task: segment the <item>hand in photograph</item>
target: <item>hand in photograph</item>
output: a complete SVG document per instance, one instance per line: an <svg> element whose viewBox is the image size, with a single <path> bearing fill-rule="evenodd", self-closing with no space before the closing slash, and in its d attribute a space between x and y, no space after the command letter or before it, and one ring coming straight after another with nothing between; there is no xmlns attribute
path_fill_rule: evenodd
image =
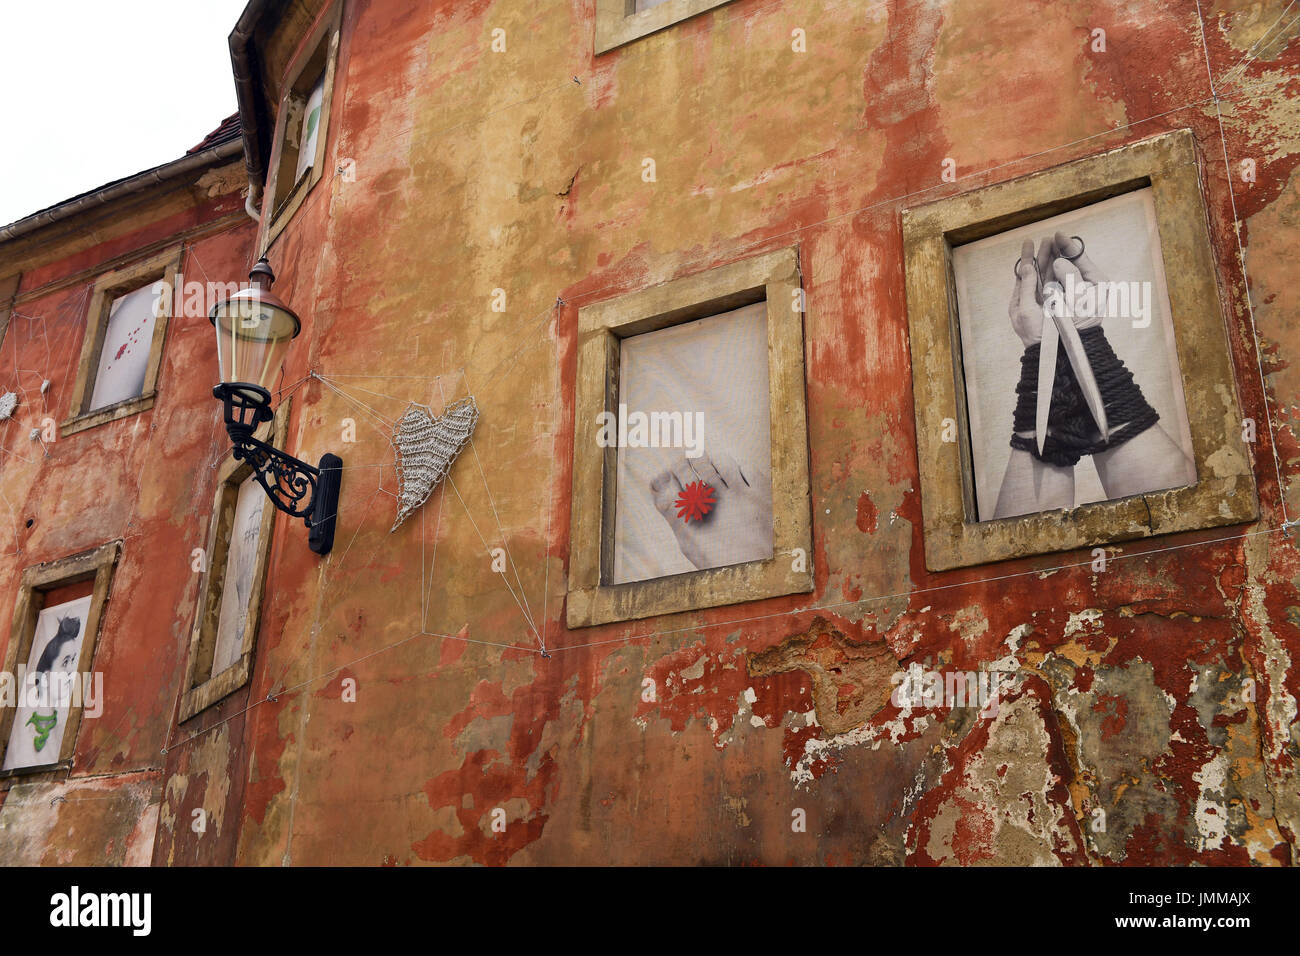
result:
<svg viewBox="0 0 1300 956"><path fill-rule="evenodd" d="M1058 264L1073 266L1084 282L1094 284L1106 281L1106 278L1087 253L1085 245L1080 237L1067 235L1057 231L1051 241L1050 267L1060 282L1065 282L1065 274L1057 269ZM1049 240L1044 240L1045 245Z"/></svg>
<svg viewBox="0 0 1300 956"><path fill-rule="evenodd" d="M1041 241L1036 254L1031 240L1024 241L1017 263L1009 313L1013 328L1026 347L1013 438L1013 447L993 517L1073 507L1074 466L1082 455L1091 454L1105 494L1112 499L1181 484L1187 473L1187 457L1158 423L1158 417L1099 329L1106 315L1099 304L1107 300L1103 287L1109 281L1087 253L1084 239L1059 232ZM1037 439L1032 406L1037 404L1036 353L1029 351L1041 344L1044 321L1052 321L1047 312L1054 297L1060 297L1060 309L1079 333L1097 330L1084 338L1086 361L1105 409L1109 434L1104 437L1088 407L1080 377L1064 349L1059 355L1042 455L1031 452Z"/></svg>
<svg viewBox="0 0 1300 956"><path fill-rule="evenodd" d="M1073 506L1075 487L1073 466L1059 466L1040 460L1023 448L1013 446L993 516L999 518L1035 511L1055 510ZM1045 297L1052 289L1044 286L1040 276L1055 274L1050 270L1056 256L1058 235L1041 241L1036 255L1032 239L1025 240L1015 266L1015 280L1008 309L1012 327L1027 350L1040 344L1044 321L1051 321L1045 311ZM1016 437L1033 442L1035 430L1021 428L1015 431Z"/></svg>
<svg viewBox="0 0 1300 956"><path fill-rule="evenodd" d="M1033 512L1072 508L1075 496L1074 466L1079 456L1063 455L1055 447L1049 461L1030 452L1036 441L1035 423L1025 397L1037 398L1035 369L1038 353L1028 351L1040 345L1045 322L1054 321L1047 312L1053 299L1078 332L1100 326L1103 317L1098 310L1079 309L1085 271L1091 282L1101 281L1100 273L1082 251L1079 240L1059 232L1040 241L1036 255L1032 241L1025 240L1015 267L1016 278L1009 307L1010 322L1027 349L1018 392L1022 399L1014 433L1015 439L995 508L994 518ZM1070 430L1095 427L1079 386L1070 371L1068 357L1062 351L1058 358L1059 381L1053 384L1053 415L1049 415L1048 434L1059 440L1065 414L1075 419ZM1065 301L1066 289L1074 292L1072 301Z"/></svg>
<svg viewBox="0 0 1300 956"><path fill-rule="evenodd" d="M1155 488L1175 486L1183 481L1188 463L1184 452L1157 421L1128 440L1093 453L1093 460L1104 490L1110 498L1125 497ZM1054 275L1066 288L1071 279L1076 292L1076 303L1067 303L1077 314L1078 299L1087 294L1086 287L1092 286L1093 302L1103 301L1104 297L1095 287L1109 281L1088 255L1081 239L1057 232L1053 240L1058 257L1053 264ZM1082 321L1076 318L1075 327L1082 329L1102 325L1104 309L1094 308L1095 315Z"/></svg>
<svg viewBox="0 0 1300 956"><path fill-rule="evenodd" d="M770 479L766 470L754 465L742 465L727 453L705 453L697 458L682 457L671 467L651 480L650 487L655 506L671 529L683 555L698 569L727 565L726 553L750 553L769 544L771 537ZM701 520L686 521L677 514L677 500L687 486L699 480L714 489L715 504Z"/></svg>
<svg viewBox="0 0 1300 956"><path fill-rule="evenodd" d="M1077 329L1082 330L1100 325L1103 317L1099 312L1093 315L1075 307L1083 292L1085 285L1105 281L1096 266L1081 248L1081 240L1058 231L1053 237L1043 238L1036 253L1032 240L1025 240L1015 266L1015 281L1008 310L1013 328L1027 348L1040 342L1047 298L1053 292L1061 293L1065 288L1073 288L1076 300L1068 310ZM1073 271L1073 285L1066 285L1066 278Z"/></svg>
<svg viewBox="0 0 1300 956"><path fill-rule="evenodd" d="M1026 239L1023 244L1021 254L1015 265L1015 280L1008 311L1012 327L1027 349L1041 341L1044 314L1043 301L1043 292L1039 278L1040 268L1035 257L1032 240Z"/></svg>

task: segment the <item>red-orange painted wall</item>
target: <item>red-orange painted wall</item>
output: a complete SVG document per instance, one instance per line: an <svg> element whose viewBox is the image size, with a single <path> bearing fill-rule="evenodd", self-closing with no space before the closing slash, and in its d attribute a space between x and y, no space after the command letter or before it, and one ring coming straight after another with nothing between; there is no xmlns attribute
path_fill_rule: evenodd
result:
<svg viewBox="0 0 1300 956"><path fill-rule="evenodd" d="M0 784L0 799L8 805L3 852L7 863L147 863L151 861L164 782L164 746L171 736L197 586L190 551L203 545L215 484L211 464L221 452L210 393L212 347L207 319L176 314L170 319L153 409L47 442L29 439L31 429L68 420L93 284L99 274L139 258L160 243L183 245L182 275L199 282L244 272L256 225L242 213L240 165L215 165L178 186L156 187L82 219L0 248L4 271L23 267L0 352L0 381L21 395L14 417L3 424L0 583L7 622L24 568L80 553L117 539L123 543L92 664L103 677L103 716L81 721L70 770L10 777Z"/></svg>
<svg viewBox="0 0 1300 956"><path fill-rule="evenodd" d="M1300 204L1296 45L1256 45L1286 3L1090 4L764 2L741 0L605 55L592 56L592 0L559 5L349 0L345 7L324 175L269 253L281 293L305 319L282 376L293 403L288 450L309 462L332 450L345 459L337 544L326 560L310 554L300 523L277 521L251 687L177 729L144 697L107 715L131 727L119 744L96 728L83 745L93 766L157 747L170 733L153 863L847 863L1288 864L1295 858L1300 563L1279 502L1300 514L1295 492L1292 249ZM1124 545L1109 571L1094 574L1078 553L932 575L924 564L899 214L904 206L1035 171L1177 127L1194 130L1243 415L1275 422L1281 487L1266 427L1254 449L1261 521ZM804 322L816 593L576 631L564 627L572 472L577 307L795 243L810 304ZM159 687L176 688L196 592L184 560L211 490L196 473L220 446L206 338L198 329L169 353L170 367L206 369L184 385L194 404L173 412L175 464L143 491L138 547L165 556L166 599L145 574L120 576L113 598L136 609L117 625L160 648ZM392 534L396 484L386 427L411 400L435 407L472 390L482 411L473 447L422 511ZM993 721L959 711L899 715L889 676L913 663L962 671L997 665L1018 675ZM42 518L48 551L119 531L135 500L129 495L89 526ZM547 658L486 551L505 538ZM254 245L244 228L240 250L198 252L212 278L240 279ZM84 494L75 476L137 463L126 443L59 479L63 494ZM1256 160L1255 182L1227 178L1246 157ZM793 29L807 31L807 53L791 50ZM491 311L493 289L506 290L507 312ZM642 181L643 158L655 158L657 182ZM506 30L506 52L490 51L495 28ZM204 834L189 826L197 808L209 814ZM950 156L960 181L939 180ZM334 173L349 158L355 182Z"/></svg>

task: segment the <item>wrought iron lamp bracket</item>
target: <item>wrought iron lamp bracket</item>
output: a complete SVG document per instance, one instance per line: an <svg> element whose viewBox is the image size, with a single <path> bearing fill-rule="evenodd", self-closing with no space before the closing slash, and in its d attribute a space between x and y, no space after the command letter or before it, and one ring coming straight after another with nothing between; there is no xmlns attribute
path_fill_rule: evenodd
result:
<svg viewBox="0 0 1300 956"><path fill-rule="evenodd" d="M232 453L235 458L251 465L256 479L277 509L293 517L302 519L309 530L309 547L317 554L326 555L332 547L336 520L341 472L341 458L329 453L322 456L318 467L314 467L255 437L258 426L274 418L270 408L270 393L260 387L243 383L224 383L213 388L213 395L222 400L226 428L232 442Z"/></svg>

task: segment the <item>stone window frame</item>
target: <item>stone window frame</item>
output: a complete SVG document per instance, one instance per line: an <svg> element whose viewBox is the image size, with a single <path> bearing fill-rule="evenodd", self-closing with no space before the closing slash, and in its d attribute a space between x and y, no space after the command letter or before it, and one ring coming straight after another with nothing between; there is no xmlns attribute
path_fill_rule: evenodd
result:
<svg viewBox="0 0 1300 956"><path fill-rule="evenodd" d="M788 247L579 308L577 373L574 410L574 456L569 575L566 608L567 626L575 628L681 612L812 591L814 587L804 354L803 300L798 247ZM594 438L598 414L617 411L621 339L719 314L766 300L768 345L773 515L773 555L768 559L621 584L606 584L612 577L618 448L600 448ZM795 570L797 549L804 554L803 570Z"/></svg>
<svg viewBox="0 0 1300 956"><path fill-rule="evenodd" d="M88 580L93 580L90 609L85 626L76 670L78 674L90 672L99 640L114 572L122 551L122 543L119 539L78 554L24 568L15 605L4 665L5 672L16 676L19 663L25 664L29 658L39 615L44 606L44 595L52 591ZM70 770L83 710L82 705L70 706L59 754L48 764L0 771L0 779ZM3 761L18 708L3 705L0 709L0 761Z"/></svg>
<svg viewBox="0 0 1300 956"><path fill-rule="evenodd" d="M596 0L595 53L599 55L685 20L732 2L732 0L671 0L638 14L635 10L635 0Z"/></svg>
<svg viewBox="0 0 1300 956"><path fill-rule="evenodd" d="M283 92L277 109L268 178L263 198L259 254L264 254L290 221L323 175L340 42L343 1L337 0L320 18L286 71ZM298 147L288 138L289 120L301 117L300 111L322 71L324 75L321 111L312 166L299 177L294 179L298 158Z"/></svg>
<svg viewBox="0 0 1300 956"><path fill-rule="evenodd" d="M183 723L245 686L250 680L263 601L276 510L268 499L264 508L240 655L233 664L217 674L212 673L216 648L216 636L236 503L241 485L253 472L251 465L228 455L218 470L205 554L206 569L201 580L189 647L178 721ZM262 425L255 436L279 448L284 447L290 402L287 398L276 412L273 421Z"/></svg>
<svg viewBox="0 0 1300 956"><path fill-rule="evenodd" d="M67 419L59 427L60 436L66 436L150 409L155 401L168 327L175 301L174 284L181 272L183 246L177 245L149 257L102 274L94 284L87 312L86 328ZM97 409L90 409L112 303L120 296L139 289L151 283L161 283L162 306L157 315L141 394Z"/></svg>
<svg viewBox="0 0 1300 956"><path fill-rule="evenodd" d="M1194 136L1190 129L1178 129L1009 181L979 188L901 212L926 569L937 571L1203 528L1251 522L1259 516L1255 477L1241 433L1242 414L1233 371L1230 341L1222 307ZM952 248L1149 186L1152 192L1197 475L1193 485L1059 510L986 521L975 521L974 482L960 343ZM958 441L942 441L944 418L958 423Z"/></svg>

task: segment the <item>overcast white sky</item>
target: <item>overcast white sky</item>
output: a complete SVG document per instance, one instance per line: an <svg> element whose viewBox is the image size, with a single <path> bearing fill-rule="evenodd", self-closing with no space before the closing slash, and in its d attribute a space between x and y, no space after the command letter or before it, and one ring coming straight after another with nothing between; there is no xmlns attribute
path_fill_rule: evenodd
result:
<svg viewBox="0 0 1300 956"><path fill-rule="evenodd" d="M180 157L237 108L227 39L247 0L4 0L0 45L0 130L5 131L0 149L0 225L104 184Z"/></svg>

